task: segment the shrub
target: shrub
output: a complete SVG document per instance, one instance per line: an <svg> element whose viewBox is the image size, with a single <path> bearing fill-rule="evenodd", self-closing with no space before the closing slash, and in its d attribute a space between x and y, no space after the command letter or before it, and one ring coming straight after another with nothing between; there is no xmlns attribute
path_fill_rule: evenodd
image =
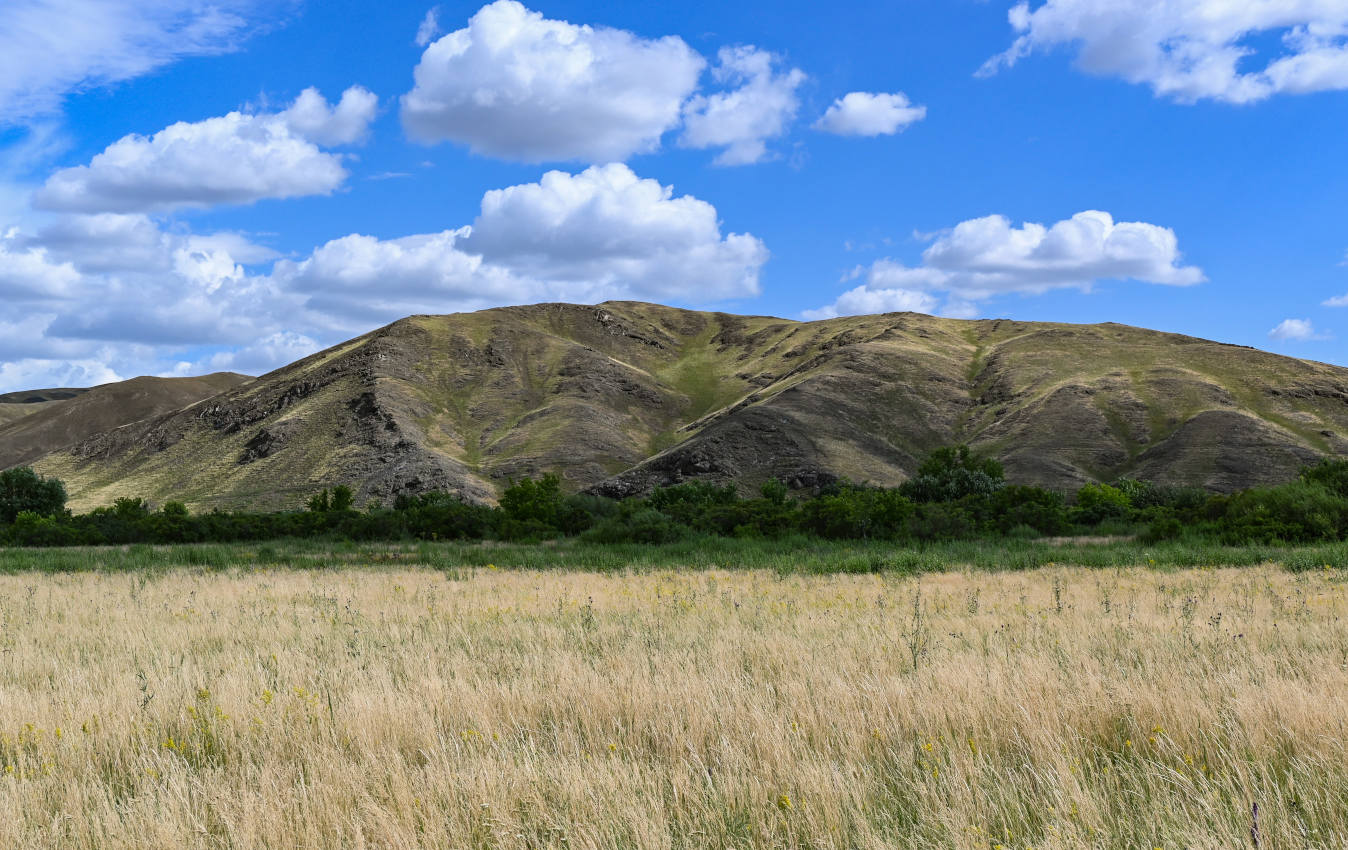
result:
<svg viewBox="0 0 1348 850"><path fill-rule="evenodd" d="M675 521L690 527L702 529L707 527L707 514L715 507L734 505L740 500L733 485L720 486L702 481L693 481L682 484L658 488L645 500L646 504L668 516Z"/></svg>
<svg viewBox="0 0 1348 850"><path fill-rule="evenodd" d="M414 496L400 495L395 502L394 514L400 518L402 526L413 537L428 540L482 539L488 535L493 527L496 513L489 507L467 503L457 496L440 492L435 492Z"/></svg>
<svg viewBox="0 0 1348 850"><path fill-rule="evenodd" d="M660 511L647 507L642 507L632 512L607 519L582 534L582 539L588 542L612 544L617 543L632 543L655 544L672 542L682 539L691 533L687 527L676 523Z"/></svg>
<svg viewBox="0 0 1348 850"><path fill-rule="evenodd" d="M1301 481L1321 485L1330 492L1342 498L1348 498L1348 460L1342 460L1325 458L1314 467L1303 467L1300 471L1299 477Z"/></svg>
<svg viewBox="0 0 1348 850"><path fill-rule="evenodd" d="M560 477L550 473L538 480L526 479L511 483L505 490L500 499L500 507L506 521L522 528L526 525L543 533L559 530L564 503L560 487Z"/></svg>
<svg viewBox="0 0 1348 850"><path fill-rule="evenodd" d="M350 488L345 485L338 485L333 489L330 510L338 513L350 511L354 504L354 494Z"/></svg>
<svg viewBox="0 0 1348 850"><path fill-rule="evenodd" d="M1299 481L1276 487L1247 490L1233 495L1225 502L1225 512L1218 523L1223 542L1234 544L1279 542L1288 543L1301 543L1341 539L1348 530L1348 503L1318 483Z"/></svg>
<svg viewBox="0 0 1348 850"><path fill-rule="evenodd" d="M1158 515L1152 520L1140 537L1141 542L1151 544L1176 539L1182 536L1184 527L1180 520L1172 514Z"/></svg>
<svg viewBox="0 0 1348 850"><path fill-rule="evenodd" d="M40 476L30 468L20 467L0 472L0 524L13 524L21 512L30 512L39 517L49 517L64 513L67 497L65 486L59 479Z"/></svg>
<svg viewBox="0 0 1348 850"><path fill-rule="evenodd" d="M21 511L15 518L6 535L14 545L41 547L77 545L82 542L74 528L62 524L54 517L41 515L33 511Z"/></svg>
<svg viewBox="0 0 1348 850"><path fill-rule="evenodd" d="M919 506L906 524L908 534L919 540L930 541L966 538L974 535L976 528L975 520L964 506L951 503L932 503Z"/></svg>
<svg viewBox="0 0 1348 850"><path fill-rule="evenodd" d="M899 491L843 486L830 494L820 496L804 504L800 512L800 527L821 537L833 539L892 538L906 534L906 523L916 509L913 502Z"/></svg>
<svg viewBox="0 0 1348 850"><path fill-rule="evenodd" d="M974 495L991 495L1004 485L1004 471L1000 463L991 458L973 453L967 444L937 449L922 462L915 475L901 486L900 490L904 496L915 502L950 502Z"/></svg>
<svg viewBox="0 0 1348 850"><path fill-rule="evenodd" d="M1066 504L1062 494L1037 487L1013 485L1002 488L988 498L988 509L992 526L997 531L1005 533L1018 526L1028 527L1038 533L1051 535L1064 533L1068 527Z"/></svg>
<svg viewBox="0 0 1348 850"><path fill-rule="evenodd" d="M1105 520L1126 518L1132 510L1132 504L1128 495L1124 490L1103 483L1088 483L1078 490L1073 518L1076 522L1086 525L1097 525Z"/></svg>

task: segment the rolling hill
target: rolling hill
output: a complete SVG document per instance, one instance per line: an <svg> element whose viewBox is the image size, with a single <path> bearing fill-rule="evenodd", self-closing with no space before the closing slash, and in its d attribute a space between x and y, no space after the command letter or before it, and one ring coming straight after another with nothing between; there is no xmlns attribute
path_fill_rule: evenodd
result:
<svg viewBox="0 0 1348 850"><path fill-rule="evenodd" d="M165 378L143 377L84 390L74 389L31 391L0 396L0 408L19 408L11 419L0 419L0 469L28 464L105 431L178 410L251 379L228 372L192 378Z"/></svg>
<svg viewBox="0 0 1348 850"><path fill-rule="evenodd" d="M42 389L0 394L0 429L10 423L48 407L79 395L88 390L75 388L60 388L58 389Z"/></svg>
<svg viewBox="0 0 1348 850"><path fill-rule="evenodd" d="M1011 480L1065 489L1123 475L1227 490L1284 480L1321 455L1348 453L1348 370L1230 345L1114 324L1090 325L947 319L904 313L807 322L684 310L642 303L612 302L594 306L545 304L442 316L413 316L186 407L92 434L35 460L39 471L66 479L76 507L85 508L125 495L180 499L196 506L295 507L318 488L347 482L362 503L428 489L450 490L472 500L492 501L509 479L558 471L569 488L619 496L690 478L731 481L748 488L773 477L804 488L837 476L891 485L904 479L932 447L965 441L1002 459ZM0 453L17 457L7 429L0 432Z"/></svg>

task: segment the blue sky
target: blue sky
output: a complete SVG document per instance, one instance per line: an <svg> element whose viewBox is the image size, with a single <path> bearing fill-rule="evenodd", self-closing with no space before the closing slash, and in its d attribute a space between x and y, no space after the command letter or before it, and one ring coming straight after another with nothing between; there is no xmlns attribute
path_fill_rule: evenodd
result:
<svg viewBox="0 0 1348 850"><path fill-rule="evenodd" d="M1153 0L1137 5L1108 0L911 0L870 3L607 4L580 2L414 3L143 0L9 0L0 45L0 390L232 369L256 374L413 312L445 313L520 302L625 298L796 318L908 309L954 316L1135 324L1347 365L1348 253L1348 0Z"/></svg>

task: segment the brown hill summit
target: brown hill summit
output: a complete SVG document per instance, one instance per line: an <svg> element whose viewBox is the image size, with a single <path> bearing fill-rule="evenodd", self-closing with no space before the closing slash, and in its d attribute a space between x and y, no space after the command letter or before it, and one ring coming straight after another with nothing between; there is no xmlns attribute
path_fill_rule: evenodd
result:
<svg viewBox="0 0 1348 850"><path fill-rule="evenodd" d="M142 377L92 388L27 391L0 396L0 409L20 408L12 418L0 420L0 469L24 465L109 430L181 409L252 379L231 372L191 378L164 378Z"/></svg>
<svg viewBox="0 0 1348 850"><path fill-rule="evenodd" d="M1091 326L990 320L956 320L906 313L807 322L682 310L643 303L613 302L595 306L546 304L451 315L411 317L219 394L203 403L93 436L36 463L40 471L66 479L78 508L101 504L123 494L176 499L200 506L293 507L318 488L347 482L361 501L439 488L491 501L509 479L558 471L569 487L622 496L694 476L752 486L771 477L802 487L835 476L887 484L899 483L934 447L965 441L1002 459L1011 480L1066 489L1123 475L1227 490L1286 479L1319 455L1348 452L1348 370L1203 340L1112 324Z"/></svg>
<svg viewBox="0 0 1348 850"><path fill-rule="evenodd" d="M37 412L49 406L74 397L88 390L77 388L56 388L24 391L0 394L0 428L19 419Z"/></svg>

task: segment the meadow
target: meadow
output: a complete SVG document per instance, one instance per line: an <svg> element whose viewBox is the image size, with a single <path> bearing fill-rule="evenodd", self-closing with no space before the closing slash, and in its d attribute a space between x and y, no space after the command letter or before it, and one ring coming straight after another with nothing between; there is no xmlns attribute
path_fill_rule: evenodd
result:
<svg viewBox="0 0 1348 850"><path fill-rule="evenodd" d="M118 848L1203 848L1348 847L1348 581L1337 563L1343 547L1290 551L1294 569L1255 549L1244 568L1172 565L1224 553L1020 543L1007 552L1027 568L992 571L954 548L906 554L878 546L800 552L801 570L786 569L786 552L732 541L679 570L680 551L653 547L630 567L586 561L600 551L578 546L135 547L106 550L0 550L0 848ZM1063 567L1077 549L1121 564ZM824 570L827 558L856 570Z"/></svg>

